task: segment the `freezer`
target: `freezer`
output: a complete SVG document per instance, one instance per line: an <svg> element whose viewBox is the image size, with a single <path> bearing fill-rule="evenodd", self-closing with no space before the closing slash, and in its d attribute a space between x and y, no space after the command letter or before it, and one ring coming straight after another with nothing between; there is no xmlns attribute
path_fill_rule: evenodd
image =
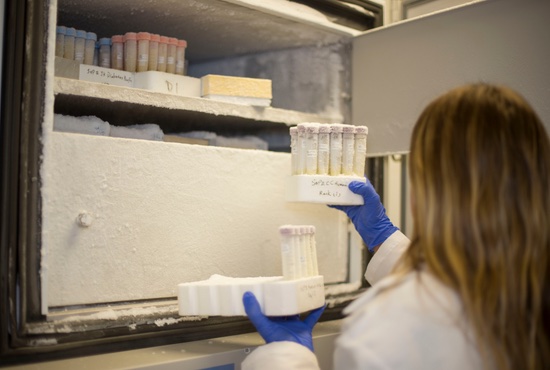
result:
<svg viewBox="0 0 550 370"><path fill-rule="evenodd" d="M257 338L244 344L233 338L238 357L218 338L252 331L244 317L181 317L177 313L176 288L179 283L203 280L216 273L236 277L280 275L281 266L278 226L282 224L316 225L319 271L325 282L325 294L329 306L317 340L331 347L344 307L367 287L362 275L369 256L345 215L322 204L288 202L284 194L291 165L289 128L305 122L368 125L368 176L384 185L376 166L390 154L406 155L412 124L426 103L444 91L461 83L480 81L504 83L524 94L548 125L550 121L549 95L550 77L544 68L550 54L547 40L550 30L544 17L550 7L546 1L487 0L369 31L331 22L321 12L293 2L237 0L172 1L96 1L52 0L44 2L3 1L5 13L2 92L2 176L1 313L11 321L1 323L1 357L12 362L65 357L185 343L192 348L194 343L216 339L219 348L211 353L231 353L233 363L246 354L240 350L258 345ZM187 79L171 79L170 89L206 75L231 76L271 80L273 97L262 106L241 104L185 94L125 86L123 73L119 84L99 83L83 78L55 54L56 26L77 27L102 37L144 31L186 40ZM361 13L373 22L369 27L380 24L382 6L367 1ZM69 132L68 126L85 123L88 132ZM135 127L141 127L140 137L127 135ZM224 359L207 366L225 365Z"/></svg>

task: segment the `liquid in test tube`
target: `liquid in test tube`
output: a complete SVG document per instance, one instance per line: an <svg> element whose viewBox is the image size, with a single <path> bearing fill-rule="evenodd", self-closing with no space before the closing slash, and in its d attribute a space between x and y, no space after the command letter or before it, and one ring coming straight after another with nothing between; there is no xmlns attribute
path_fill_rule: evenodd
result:
<svg viewBox="0 0 550 370"><path fill-rule="evenodd" d="M149 66L149 59L151 34L147 32L138 32L137 35L137 66L136 68L137 72L144 72L148 70Z"/></svg>
<svg viewBox="0 0 550 370"><path fill-rule="evenodd" d="M124 70L124 35L115 35L111 37L112 44L111 51L111 68L118 70Z"/></svg>
<svg viewBox="0 0 550 370"><path fill-rule="evenodd" d="M313 123L303 124L306 128L306 174L313 175L317 174L318 154L318 136L319 128L318 124Z"/></svg>
<svg viewBox="0 0 550 370"><path fill-rule="evenodd" d="M347 175L353 175L354 158L355 146L354 139L355 131L355 127L351 125L343 125L342 144L342 174Z"/></svg>
<svg viewBox="0 0 550 370"><path fill-rule="evenodd" d="M367 142L368 128L365 126L355 126L355 146L354 163L354 167L353 171L355 175L360 176L364 176L365 174L366 152L367 148Z"/></svg>
<svg viewBox="0 0 550 370"><path fill-rule="evenodd" d="M75 56L75 45L76 29L71 27L67 28L66 27L66 31L64 39L64 52L63 57L66 59L74 60Z"/></svg>
<svg viewBox="0 0 550 370"><path fill-rule="evenodd" d="M93 65L94 63L94 57L96 46L97 36L95 33L91 32L87 32L86 36L85 45L84 59L83 63L87 65Z"/></svg>
<svg viewBox="0 0 550 370"><path fill-rule="evenodd" d="M159 40L158 55L157 67L157 71L162 72L166 72L167 70L167 63L166 65L167 59L166 61L168 54L168 46L169 38L165 36L160 36Z"/></svg>
<svg viewBox="0 0 550 370"><path fill-rule="evenodd" d="M127 32L124 36L124 70L130 72L136 72L137 60L137 34L134 32Z"/></svg>
<svg viewBox="0 0 550 370"><path fill-rule="evenodd" d="M341 174L342 164L342 138L343 126L340 124L331 124L330 145L330 153L329 174L332 176L337 176Z"/></svg>
<svg viewBox="0 0 550 370"><path fill-rule="evenodd" d="M64 47L65 39L66 27L64 26L57 26L56 29L56 49L55 47L57 57L63 57L64 55Z"/></svg>
<svg viewBox="0 0 550 370"><path fill-rule="evenodd" d="M321 175L327 175L329 172L330 137L331 130L330 125L322 124L319 126L318 141L318 164L317 173Z"/></svg>
<svg viewBox="0 0 550 370"><path fill-rule="evenodd" d="M81 64L84 62L85 46L87 33L83 30L77 30L76 33L74 51L74 59L77 63Z"/></svg>

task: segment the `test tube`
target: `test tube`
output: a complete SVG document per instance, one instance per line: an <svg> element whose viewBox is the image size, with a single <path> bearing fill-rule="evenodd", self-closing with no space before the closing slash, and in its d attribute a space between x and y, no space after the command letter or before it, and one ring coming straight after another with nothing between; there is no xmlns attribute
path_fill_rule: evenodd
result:
<svg viewBox="0 0 550 370"><path fill-rule="evenodd" d="M306 174L312 175L317 174L318 152L318 138L319 128L318 124L313 123L303 124L306 128Z"/></svg>
<svg viewBox="0 0 550 370"><path fill-rule="evenodd" d="M67 59L74 60L75 56L75 45L76 29L71 27L67 28L66 27L66 31L64 39L64 52L63 57Z"/></svg>
<svg viewBox="0 0 550 370"><path fill-rule="evenodd" d="M176 49L176 60L175 73L180 75L184 75L185 71L185 53L187 45L187 42L184 40L178 40L177 46Z"/></svg>
<svg viewBox="0 0 550 370"><path fill-rule="evenodd" d="M329 148L330 140L330 134L331 130L330 125L323 124L319 126L318 142L318 162L317 173L321 175L327 175L329 172L329 160L330 146Z"/></svg>
<svg viewBox="0 0 550 370"><path fill-rule="evenodd" d="M296 267L294 259L294 248L293 246L294 230L293 226L289 225L284 225L279 228L281 243L282 265L282 272L284 280L292 280L296 278Z"/></svg>
<svg viewBox="0 0 550 370"><path fill-rule="evenodd" d="M98 66L99 64L99 48L100 46L98 41L96 41L94 47L93 64L93 65Z"/></svg>
<svg viewBox="0 0 550 370"><path fill-rule="evenodd" d="M290 134L290 138L291 160L291 175L296 175L298 174L297 170L298 158L297 137L297 127L294 126L289 129Z"/></svg>
<svg viewBox="0 0 550 370"><path fill-rule="evenodd" d="M167 55L168 41L168 37L164 36L160 36L159 40L158 59L157 67L157 71L164 72L166 72L166 61Z"/></svg>
<svg viewBox="0 0 550 370"><path fill-rule="evenodd" d="M342 162L342 138L343 126L339 124L331 124L330 145L330 155L329 172L331 176L336 176L341 174Z"/></svg>
<svg viewBox="0 0 550 370"><path fill-rule="evenodd" d="M168 41L167 51L166 64L166 72L169 73L175 73L176 67L176 52L178 41L176 38L169 38Z"/></svg>
<svg viewBox="0 0 550 370"><path fill-rule="evenodd" d="M354 141L354 137L355 127L351 125L343 125L342 144L342 173L345 175L353 175L354 159L355 145Z"/></svg>
<svg viewBox="0 0 550 370"><path fill-rule="evenodd" d="M149 53L148 70L151 71L156 71L157 69L158 59L159 45L160 35L156 34L152 34L151 37L149 45Z"/></svg>
<svg viewBox="0 0 550 370"><path fill-rule="evenodd" d="M81 30L77 30L76 32L74 50L74 60L78 63L83 63L84 61L85 46L86 40L86 31Z"/></svg>
<svg viewBox="0 0 550 370"><path fill-rule="evenodd" d="M137 69L136 67L137 72L144 72L148 70L149 66L149 51L151 36L151 34L147 32L138 32L137 35Z"/></svg>
<svg viewBox="0 0 550 370"><path fill-rule="evenodd" d="M109 68L111 68L111 38L100 38L99 43L99 57L98 62L100 67Z"/></svg>
<svg viewBox="0 0 550 370"><path fill-rule="evenodd" d="M84 59L83 63L87 65L93 65L94 63L94 56L96 43L97 39L97 35L95 33L91 32L87 32L86 36L85 45Z"/></svg>
<svg viewBox="0 0 550 370"><path fill-rule="evenodd" d="M299 227L300 259L300 277L304 277L308 276L308 255L309 245L308 247L309 241L309 227L304 225Z"/></svg>
<svg viewBox="0 0 550 370"><path fill-rule="evenodd" d="M111 68L118 70L124 70L124 35L115 35L111 37L112 46L111 49Z"/></svg>
<svg viewBox="0 0 550 370"><path fill-rule="evenodd" d="M365 126L355 126L355 147L354 162L353 171L355 175L360 176L365 176L365 166L366 158L367 142L368 128Z"/></svg>
<svg viewBox="0 0 550 370"><path fill-rule="evenodd" d="M130 72L136 72L137 56L137 34L133 32L127 32L124 36L124 70Z"/></svg>
<svg viewBox="0 0 550 370"><path fill-rule="evenodd" d="M302 124L297 125L297 151L298 149L297 158L298 158L296 170L298 175L305 174L306 158L306 127Z"/></svg>
<svg viewBox="0 0 550 370"><path fill-rule="evenodd" d="M66 27L64 26L57 26L56 29L56 48L55 48L57 57L64 57L64 47L65 39Z"/></svg>
<svg viewBox="0 0 550 370"><path fill-rule="evenodd" d="M317 264L317 246L315 240L315 226L311 225L309 226L308 241L308 270L309 276L314 276L319 275L319 268Z"/></svg>

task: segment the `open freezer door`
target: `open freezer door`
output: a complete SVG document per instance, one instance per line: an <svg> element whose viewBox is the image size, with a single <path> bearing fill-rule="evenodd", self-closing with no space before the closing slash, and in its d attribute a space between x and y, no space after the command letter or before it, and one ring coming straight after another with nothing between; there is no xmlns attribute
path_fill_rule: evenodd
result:
<svg viewBox="0 0 550 370"><path fill-rule="evenodd" d="M532 105L550 131L550 107L547 103L550 99L550 74L547 69L550 58L550 24L547 19L550 12L550 2L537 0L488 0L469 4L367 32L353 40L352 72L352 119L355 124L369 125L369 156L408 151L411 131L417 118L425 106L433 99L444 92L458 85L480 81L506 85L521 93Z"/></svg>

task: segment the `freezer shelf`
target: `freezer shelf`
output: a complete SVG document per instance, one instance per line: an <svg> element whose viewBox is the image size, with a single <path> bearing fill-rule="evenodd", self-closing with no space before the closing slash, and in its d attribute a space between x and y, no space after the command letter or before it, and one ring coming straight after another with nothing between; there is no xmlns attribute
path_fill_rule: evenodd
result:
<svg viewBox="0 0 550 370"><path fill-rule="evenodd" d="M200 98L177 96L139 89L108 85L59 77L55 77L54 83L55 105L55 111L63 114L79 116L94 115L112 123L124 124L149 122L158 123L167 132L175 132L179 130L214 129L218 130L259 129L284 128L304 122L330 123L339 121L342 117L330 117L270 107L257 107L216 101ZM131 122L135 118L142 122Z"/></svg>

